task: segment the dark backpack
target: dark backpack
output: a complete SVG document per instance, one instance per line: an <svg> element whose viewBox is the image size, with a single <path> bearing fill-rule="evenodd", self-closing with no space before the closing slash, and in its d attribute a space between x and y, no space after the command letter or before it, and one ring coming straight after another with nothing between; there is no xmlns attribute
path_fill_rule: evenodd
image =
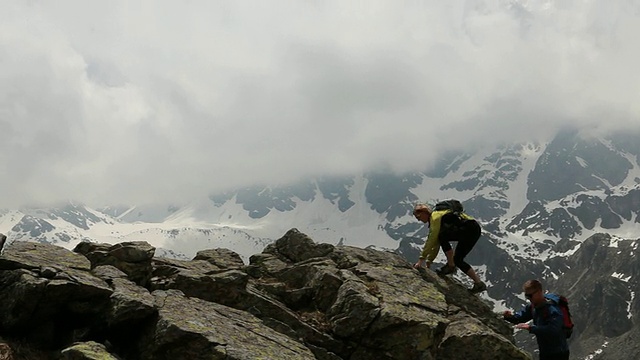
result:
<svg viewBox="0 0 640 360"><path fill-rule="evenodd" d="M445 210L450 210L450 211L459 215L460 214L464 211L463 206L460 201L453 199L449 199L451 200L446 200L438 202L435 206L434 210L436 211Z"/></svg>
<svg viewBox="0 0 640 360"><path fill-rule="evenodd" d="M563 315L563 331L565 334L566 338L570 338L572 334L574 326L571 316L568 303L568 299L562 295L556 295L559 299L558 303L546 295L553 295L551 294L545 294L545 299L546 297L548 303L553 304L558 306L561 311Z"/></svg>
<svg viewBox="0 0 640 360"><path fill-rule="evenodd" d="M460 201L453 199L438 202L433 209L436 211L447 210L450 212L442 216L439 238L440 240L453 241L457 241L464 237L467 232L470 222L476 222L473 220L468 220L462 217L463 210L463 206Z"/></svg>

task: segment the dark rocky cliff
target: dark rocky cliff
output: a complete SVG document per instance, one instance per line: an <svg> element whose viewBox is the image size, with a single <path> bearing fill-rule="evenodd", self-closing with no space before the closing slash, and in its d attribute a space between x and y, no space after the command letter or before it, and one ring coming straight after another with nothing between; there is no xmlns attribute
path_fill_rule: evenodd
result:
<svg viewBox="0 0 640 360"><path fill-rule="evenodd" d="M237 254L223 249L201 251L192 261L185 261L153 257L155 249L144 242L131 242L114 245L82 243L72 252L53 245L17 241L6 248L0 259L0 334L8 344L27 344L53 359L319 359L327 360L350 359L530 359L530 355L515 347L512 328L493 313L491 307L454 280L440 278L430 270L419 272L400 256L389 252L315 243L304 234L292 229L245 265ZM8 349L16 360L26 358L21 348Z"/></svg>
<svg viewBox="0 0 640 360"><path fill-rule="evenodd" d="M589 355L596 354L593 359L603 360L636 359L640 358L640 333L637 321L639 316L640 302L637 292L640 287L640 262L638 262L638 240L619 240L607 234L596 234L584 241L574 254L565 259L561 258L556 259L566 268L559 276L550 276L550 289L562 290L570 299L572 306L572 317L577 326L571 343L572 353L578 358L585 358ZM549 269L561 268L556 264L550 264Z"/></svg>

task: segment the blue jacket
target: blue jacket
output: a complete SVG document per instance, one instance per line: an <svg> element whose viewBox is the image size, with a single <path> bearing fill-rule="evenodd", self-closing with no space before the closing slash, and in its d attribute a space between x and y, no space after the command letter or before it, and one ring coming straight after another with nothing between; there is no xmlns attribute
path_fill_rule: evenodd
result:
<svg viewBox="0 0 640 360"><path fill-rule="evenodd" d="M563 315L561 310L558 305L559 299L558 295L554 294L545 294L547 302L531 310L532 304L528 304L522 309L511 316L506 316L504 319L512 323L523 323L533 319L533 324L528 332L535 334L541 356L564 353L568 353L569 349L566 337L563 328Z"/></svg>

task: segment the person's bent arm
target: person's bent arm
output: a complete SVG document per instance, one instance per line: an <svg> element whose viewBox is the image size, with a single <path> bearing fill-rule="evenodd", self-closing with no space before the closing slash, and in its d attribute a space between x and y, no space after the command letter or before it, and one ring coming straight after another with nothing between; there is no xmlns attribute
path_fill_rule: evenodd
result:
<svg viewBox="0 0 640 360"><path fill-rule="evenodd" d="M513 314L509 311L505 311L503 315L504 320L515 324L522 323L532 320L532 312L530 306L532 305L527 305L519 311Z"/></svg>
<svg viewBox="0 0 640 360"><path fill-rule="evenodd" d="M440 228L440 217L432 217L430 224L429 233L425 244L423 250L420 255L420 259L425 259L428 266L432 263L437 256L439 251L439 244L438 239Z"/></svg>

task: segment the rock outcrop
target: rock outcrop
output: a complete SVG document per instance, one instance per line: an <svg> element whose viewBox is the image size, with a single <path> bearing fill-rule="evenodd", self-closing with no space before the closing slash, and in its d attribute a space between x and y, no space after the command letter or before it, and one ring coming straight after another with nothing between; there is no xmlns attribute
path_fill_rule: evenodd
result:
<svg viewBox="0 0 640 360"><path fill-rule="evenodd" d="M153 257L154 248L143 242L132 242L113 245L82 243L72 252L53 245L17 241L6 248L0 259L0 337L28 342L33 348L44 349L63 359L244 359L316 359L327 360L350 359L443 359L447 360L466 359L531 359L530 355L515 347L512 327L493 313L491 307L454 280L439 277L429 270L419 272L397 254L375 250L315 243L304 234L292 229L245 265L237 254L224 249L203 250L191 261Z"/></svg>
<svg viewBox="0 0 640 360"><path fill-rule="evenodd" d="M0 254L1 254L4 247L5 243L7 239L7 236L1 233L0 234Z"/></svg>
<svg viewBox="0 0 640 360"><path fill-rule="evenodd" d="M607 234L598 233L585 240L572 256L565 259L559 259L567 269L548 285L550 289L563 289L563 294L569 298L573 320L576 324L570 345L572 354L581 359L592 357L601 360L640 359L640 329L637 324L640 306L640 299L637 295L640 284L640 264L638 260L639 240L619 240Z"/></svg>

